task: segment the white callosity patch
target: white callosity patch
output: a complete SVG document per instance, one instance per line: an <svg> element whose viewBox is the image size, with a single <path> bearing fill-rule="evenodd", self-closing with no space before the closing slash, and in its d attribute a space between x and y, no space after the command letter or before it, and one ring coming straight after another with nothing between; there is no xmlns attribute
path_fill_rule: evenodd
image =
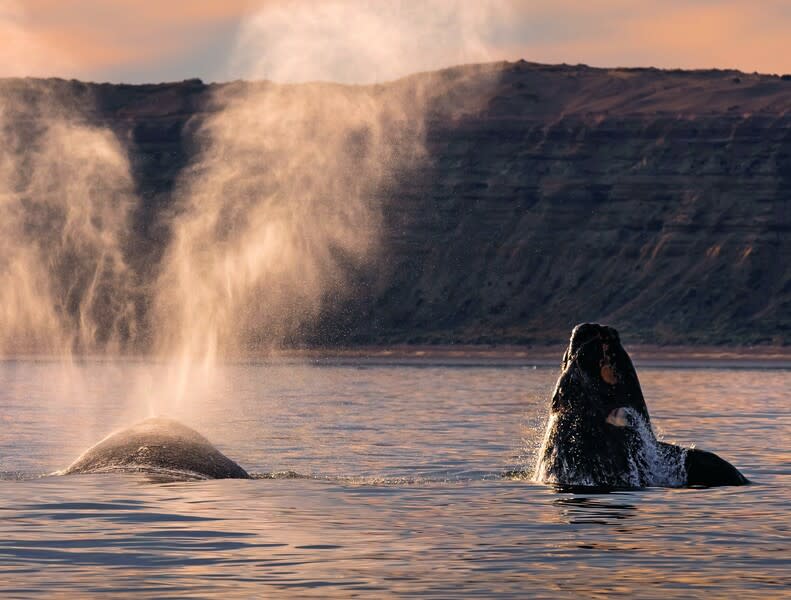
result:
<svg viewBox="0 0 791 600"><path fill-rule="evenodd" d="M621 407L613 410L609 414L606 420L606 422L614 426L619 427L624 427L628 425L627 413L625 408Z"/></svg>

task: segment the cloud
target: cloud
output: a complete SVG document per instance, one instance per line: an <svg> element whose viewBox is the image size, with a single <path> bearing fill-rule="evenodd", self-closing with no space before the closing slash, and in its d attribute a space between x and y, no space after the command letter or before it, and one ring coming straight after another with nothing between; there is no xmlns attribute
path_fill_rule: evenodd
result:
<svg viewBox="0 0 791 600"><path fill-rule="evenodd" d="M39 73L46 69L67 70L72 67L65 55L56 51L40 36L30 30L25 21L25 14L20 5L9 0L0 0L0 63L3 76L22 76Z"/></svg>
<svg viewBox="0 0 791 600"><path fill-rule="evenodd" d="M685 4L668 13L648 15L627 22L623 49L647 60L660 60L662 65L692 68L731 67L747 71L782 72L791 71L791 62L788 51L789 14L782 4L769 1L764 4L741 2L702 2Z"/></svg>
<svg viewBox="0 0 791 600"><path fill-rule="evenodd" d="M788 32L791 25L791 4L780 0L767 0L759 3L740 0L666 0L660 2L634 2L623 0L607 0L584 4L566 0L556 0L552 2L520 2L519 23L503 41L502 51L509 54L519 54L531 61L581 63L604 67L627 66L654 66L662 68L734 68L746 71L775 72L791 72L791 56L788 52Z"/></svg>
<svg viewBox="0 0 791 600"><path fill-rule="evenodd" d="M115 0L111 3L100 0L77 0L67 3L56 0L26 0L24 4L10 0L0 0L0 76L55 76L118 81L127 80L126 75L132 73L138 81L156 79L161 68L180 63L199 72L206 67L185 59L205 46L216 46L217 36L228 36L226 52L230 51L231 38L228 27L246 15L247 0L195 0L189 3L169 3L146 0ZM180 79L204 74L184 71Z"/></svg>
<svg viewBox="0 0 791 600"><path fill-rule="evenodd" d="M491 0L488 31L478 52L466 57L461 52L460 31L449 31L433 40L420 33L443 19L444 11L458 9L475 12L481 2L437 2L438 9L402 45L405 59L417 70L437 67L468 60L526 59L540 62L586 63L598 66L646 66L694 68L718 67L767 72L791 72L787 39L791 24L791 5L785 0L661 0L637 2L630 0L600 0L588 3L577 0ZM0 0L0 39L13 41L0 49L0 76L28 74L122 81L153 81L194 77L229 79L248 72L249 65L236 64L234 69L222 71L217 56L232 53L239 29L247 47L256 42L244 38L246 18L264 7L283 13L282 28L289 28L289 15L297 8L309 7L315 16L315 47L320 48L324 30L340 26L348 29L351 37L357 29L368 31L353 20L340 24L321 20L327 1L314 0L193 0L189 2L163 2L159 0L71 0L25 0L24 4ZM418 0L355 0L362 9L371 6L397 20L423 4ZM360 70L360 59L377 60L376 37L365 41L368 55L349 61L344 57L346 80L355 78L348 73ZM341 71L324 61L323 80L335 76Z"/></svg>

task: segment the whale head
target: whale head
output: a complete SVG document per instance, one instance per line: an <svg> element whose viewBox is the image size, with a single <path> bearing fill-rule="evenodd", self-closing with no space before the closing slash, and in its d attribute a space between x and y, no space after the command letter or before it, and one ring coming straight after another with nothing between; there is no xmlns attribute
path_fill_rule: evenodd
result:
<svg viewBox="0 0 791 600"><path fill-rule="evenodd" d="M649 421L649 415L636 372L629 356L621 344L619 334L614 328L597 324L585 323L576 326L572 332L568 347L563 356L560 375L552 400L552 412L572 413L578 417L586 416L592 425L602 426L606 423L616 427L625 425L625 409L630 409ZM610 431L604 426L602 431Z"/></svg>
<svg viewBox="0 0 791 600"><path fill-rule="evenodd" d="M655 484L657 453L670 452L672 447L657 442L651 427L650 419L636 371L614 328L592 323L583 323L574 328L562 360L561 371L552 396L546 433L539 453L534 476L537 480L562 486L609 488L634 488ZM670 480L683 478L683 456L673 456Z"/></svg>

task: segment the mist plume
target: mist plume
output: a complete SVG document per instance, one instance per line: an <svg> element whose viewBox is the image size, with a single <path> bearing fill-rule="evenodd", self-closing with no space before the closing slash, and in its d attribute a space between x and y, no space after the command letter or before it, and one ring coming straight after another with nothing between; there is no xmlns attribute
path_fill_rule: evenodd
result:
<svg viewBox="0 0 791 600"><path fill-rule="evenodd" d="M394 80L417 72L434 70L455 65L489 61L493 55L491 48L497 29L510 22L515 14L516 0L395 0L384 2L349 0L287 0L268 4L241 24L238 43L228 70L237 76L287 83L319 81L353 84L368 84ZM414 116L419 116L420 107L416 107Z"/></svg>
<svg viewBox="0 0 791 600"><path fill-rule="evenodd" d="M254 82L236 82L214 87L207 117L197 124L195 156L177 182L172 209L164 216L171 238L152 280L142 281L125 261L125 249L131 241L130 215L137 203L127 154L112 132L90 121L90 99L69 97L69 83L20 80L4 84L0 104L0 198L6 217L0 225L0 352L109 352L148 348L142 340L150 338L157 355L208 365L219 359L300 342L300 335L320 318L330 299L336 308L356 292L350 285L351 274L383 260L379 237L384 202L395 202L396 183L428 157L424 145L427 114L447 83L445 76L408 77L386 85L342 85L312 80L375 82L451 62L487 60L486 33L502 15L503 2L431 1L422 3L295 2L267 4L243 24L231 65ZM23 21L17 12L1 13L2 26L30 49L35 42L15 25ZM137 321L142 307L148 307L144 326Z"/></svg>
<svg viewBox="0 0 791 600"><path fill-rule="evenodd" d="M401 74L414 67L418 56L439 48L450 34L472 39L473 19L469 3L445 2L377 4L353 2L293 3L266 6L243 25L234 63L244 67L247 78L268 77L276 82L236 83L220 88L213 99L215 112L200 126L200 152L181 182L178 194L179 210L172 222L172 240L164 258L155 305L160 352L206 362L219 356L269 349L293 340L300 328L318 317L328 296L341 301L347 291L348 271L376 258L382 198L393 182L426 156L423 144L427 103L432 90L414 80L383 86L343 86L332 83L282 84L317 79L370 79ZM479 56L477 47L464 56ZM418 33L417 47L409 47Z"/></svg>
<svg viewBox="0 0 791 600"><path fill-rule="evenodd" d="M64 95L64 90L30 80L15 80L4 85L0 103L0 201L4 217L0 222L0 354L27 353L66 355L76 350L81 352L116 351L135 334L135 315L130 293L131 278L124 258L123 245L128 232L128 214L134 203L133 183L125 152L110 130L88 124Z"/></svg>
<svg viewBox="0 0 791 600"><path fill-rule="evenodd" d="M158 284L157 322L162 324L165 348L182 350L201 358L269 345L278 345L305 320L317 316L324 294L342 289L345 263L357 264L371 254L379 217L372 198L398 160L393 137L394 124L403 119L397 108L378 101L372 95L336 86L275 86L263 83L230 85L216 100L222 108L204 124L200 137L204 145L197 164L189 171L181 189L181 211L173 223L173 237ZM417 130L410 142L418 145Z"/></svg>

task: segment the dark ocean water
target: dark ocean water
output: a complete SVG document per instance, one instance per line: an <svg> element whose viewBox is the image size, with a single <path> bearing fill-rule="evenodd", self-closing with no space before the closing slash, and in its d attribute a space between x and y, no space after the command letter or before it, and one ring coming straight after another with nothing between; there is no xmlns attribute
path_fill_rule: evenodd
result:
<svg viewBox="0 0 791 600"><path fill-rule="evenodd" d="M791 597L791 372L780 369L638 369L655 428L669 441L715 451L739 467L754 484L743 488L645 490L604 494L563 494L536 482L503 479L507 469L530 467L541 437L556 370L496 364L370 365L241 364L223 367L215 381L195 375L161 387L164 367L143 362L87 361L66 368L49 361L0 361L0 597L167 597L194 598L410 596L431 597ZM154 412L168 414L197 429L250 472L271 478L241 481L153 483L137 475L48 476L112 430L129 424Z"/></svg>

